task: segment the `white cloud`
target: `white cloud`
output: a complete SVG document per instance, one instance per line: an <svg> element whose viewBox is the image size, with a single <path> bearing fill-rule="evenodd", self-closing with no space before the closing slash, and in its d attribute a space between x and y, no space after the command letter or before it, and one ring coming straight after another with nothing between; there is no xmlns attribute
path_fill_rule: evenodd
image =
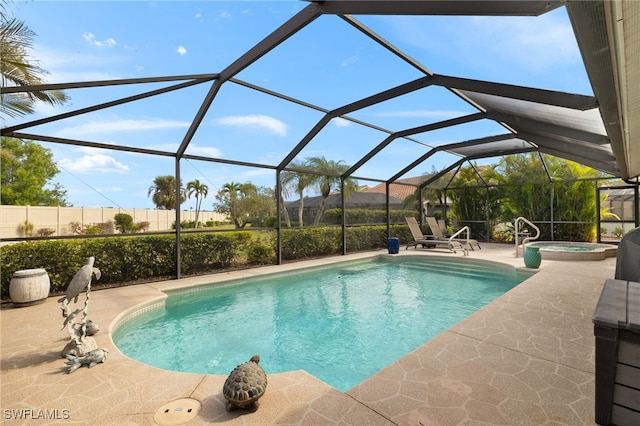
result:
<svg viewBox="0 0 640 426"><path fill-rule="evenodd" d="M49 83L55 83L85 81L106 80L122 78L121 76L110 73L104 70L113 66L125 63L127 59L123 55L110 53L109 55L99 54L88 54L75 51L69 51L36 44L33 50L33 57L38 58L38 64L49 72L45 77L45 81Z"/></svg>
<svg viewBox="0 0 640 426"><path fill-rule="evenodd" d="M222 158L222 151L215 147L201 147L194 144L190 143L187 149L188 154L207 156L218 158Z"/></svg>
<svg viewBox="0 0 640 426"><path fill-rule="evenodd" d="M187 54L187 51L185 47L181 45L175 50L182 56L183 56Z"/></svg>
<svg viewBox="0 0 640 426"><path fill-rule="evenodd" d="M194 18L200 22L203 22L204 21L202 13L196 13L194 17L196 17Z"/></svg>
<svg viewBox="0 0 640 426"><path fill-rule="evenodd" d="M347 67L354 64L359 61L360 57L360 56L356 54L343 60L340 66L343 67Z"/></svg>
<svg viewBox="0 0 640 426"><path fill-rule="evenodd" d="M121 192L125 189L121 187L114 187L100 188L96 188L96 190L101 193L112 193Z"/></svg>
<svg viewBox="0 0 640 426"><path fill-rule="evenodd" d="M60 160L57 164L62 168L70 172L81 173L99 172L104 173L125 173L129 171L129 167L119 162L112 157L102 154L93 154L73 159L67 158Z"/></svg>
<svg viewBox="0 0 640 426"><path fill-rule="evenodd" d="M275 118L260 114L251 114L253 115L235 116L228 116L214 120L215 123L220 125L234 127L241 127L265 129L271 133L280 136L286 136L287 132L287 127L285 123Z"/></svg>
<svg viewBox="0 0 640 426"><path fill-rule="evenodd" d="M91 33L87 32L86 32L81 36L90 44L99 47L113 47L117 45L116 41L112 38L108 38L102 41L96 40L95 35Z"/></svg>
<svg viewBox="0 0 640 426"><path fill-rule="evenodd" d="M141 131L158 130L176 128L187 128L191 123L186 122L167 120L114 120L112 121L92 121L79 125L62 129L56 132L56 136L65 137L73 137L89 135L104 134L108 134L117 132L132 131Z"/></svg>
<svg viewBox="0 0 640 426"><path fill-rule="evenodd" d="M396 34L403 42L417 47L429 53L429 61L436 63L438 57L449 58L470 67L503 69L504 67L531 68L542 71L564 65L574 65L580 62L580 54L569 22L558 16L561 10L538 17L419 17L403 16L383 18L386 22L392 26ZM434 67L434 72L443 72Z"/></svg>
<svg viewBox="0 0 640 426"><path fill-rule="evenodd" d="M345 119L338 117L331 119L331 123L337 127L347 127L351 125L351 122Z"/></svg>

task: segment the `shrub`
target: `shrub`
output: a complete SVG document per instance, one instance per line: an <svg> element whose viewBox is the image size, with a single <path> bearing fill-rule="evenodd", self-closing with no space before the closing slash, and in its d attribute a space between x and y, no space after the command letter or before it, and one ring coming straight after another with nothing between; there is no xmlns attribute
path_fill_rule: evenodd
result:
<svg viewBox="0 0 640 426"><path fill-rule="evenodd" d="M133 218L131 215L124 213L119 213L114 216L115 228L119 230L122 233L128 233L134 231L134 227Z"/></svg>
<svg viewBox="0 0 640 426"><path fill-rule="evenodd" d="M623 235L625 234L624 228L620 226L616 226L612 232L612 235L617 238L619 238Z"/></svg>
<svg viewBox="0 0 640 426"><path fill-rule="evenodd" d="M266 265L275 263L275 256L276 252L275 247L275 234L271 232L255 239L249 244L246 251L248 263L252 265Z"/></svg>
<svg viewBox="0 0 640 426"><path fill-rule="evenodd" d="M41 228L36 231L38 235L39 236L44 237L52 235L56 232L55 229L51 228Z"/></svg>
<svg viewBox="0 0 640 426"><path fill-rule="evenodd" d="M346 224L385 224L387 219L387 214L386 210L378 210L361 208L359 209L347 209L345 212ZM414 210L390 210L390 223L405 223L405 217L410 216L414 217L418 215L418 212ZM333 224L337 225L341 224L342 216L342 210L339 208L335 208L326 210L323 217L325 222L328 224Z"/></svg>
<svg viewBox="0 0 640 426"><path fill-rule="evenodd" d="M32 223L27 220L24 221L24 222L19 225L18 226L18 232L22 235L28 237L29 237L33 236L34 226Z"/></svg>
<svg viewBox="0 0 640 426"><path fill-rule="evenodd" d="M138 222L135 224L139 230L143 232L147 232L149 230L150 226L150 222L146 221L141 221L143 222Z"/></svg>
<svg viewBox="0 0 640 426"><path fill-rule="evenodd" d="M98 235L103 234L103 229L101 226L94 224L88 224L90 225L86 225L82 233L86 235Z"/></svg>
<svg viewBox="0 0 640 426"><path fill-rule="evenodd" d="M0 247L0 262L2 269L0 284L2 298L7 299L11 276L18 270L42 268L48 272L51 282L51 294L63 293L74 275L85 263L89 256L95 256L95 267L101 270L101 279L93 283L95 287L153 281L174 278L176 271L176 246L175 235L116 236L67 240L46 240L11 244ZM184 274L193 274L211 272L232 267L243 267L247 262L253 265L270 264L275 263L276 231L232 231L230 232L186 233L181 236L181 269ZM281 230L283 260L292 260L342 254L342 236L340 227L304 228L289 228ZM346 244L349 252L385 248L387 243L386 226L362 226L346 228ZM403 244L412 240L407 225L391 225L390 230L392 237L398 237Z"/></svg>

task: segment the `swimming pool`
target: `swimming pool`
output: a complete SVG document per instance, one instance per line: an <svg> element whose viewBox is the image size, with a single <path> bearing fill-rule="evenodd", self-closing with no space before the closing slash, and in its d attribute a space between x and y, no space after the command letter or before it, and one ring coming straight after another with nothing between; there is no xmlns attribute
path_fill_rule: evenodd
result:
<svg viewBox="0 0 640 426"><path fill-rule="evenodd" d="M147 364L168 370L226 375L238 364L259 353L261 364L268 374L302 369L344 392L418 347L517 285L531 275L497 263L421 256L382 256L373 260L341 263L302 272L278 274L240 284L236 282L171 292L164 303L119 325L113 333L114 344L126 355Z"/></svg>
<svg viewBox="0 0 640 426"><path fill-rule="evenodd" d="M599 260L603 260L609 257L615 257L617 254L617 246L609 244L581 242L549 241L534 241L526 244L528 246L539 247L542 259L553 260L590 261ZM522 253L522 248L518 247L519 253Z"/></svg>

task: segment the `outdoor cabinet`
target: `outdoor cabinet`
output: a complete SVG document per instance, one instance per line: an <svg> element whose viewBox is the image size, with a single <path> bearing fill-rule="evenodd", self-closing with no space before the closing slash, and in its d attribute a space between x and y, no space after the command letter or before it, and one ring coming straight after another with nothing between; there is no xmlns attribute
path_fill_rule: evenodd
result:
<svg viewBox="0 0 640 426"><path fill-rule="evenodd" d="M606 281L593 315L595 342L595 421L602 425L640 425L640 282L610 279Z"/></svg>

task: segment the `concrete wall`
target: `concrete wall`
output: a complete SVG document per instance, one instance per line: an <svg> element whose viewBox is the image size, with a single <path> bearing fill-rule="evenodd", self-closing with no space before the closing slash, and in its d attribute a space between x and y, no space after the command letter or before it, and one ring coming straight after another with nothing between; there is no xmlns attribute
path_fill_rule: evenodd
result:
<svg viewBox="0 0 640 426"><path fill-rule="evenodd" d="M133 217L134 223L143 222L150 222L149 231L160 231L172 229L172 225L175 219L175 210L96 208L56 207L36 206L22 206L0 205L0 238L11 238L25 236L18 228L26 221L34 225L33 236L37 236L38 229L49 228L55 230L53 236L72 235L70 222L77 222L83 226L113 221L116 214L125 213ZM198 220L203 223L209 220L220 221L225 221L225 216L213 211L200 211ZM195 210L181 211L181 221L195 221Z"/></svg>

